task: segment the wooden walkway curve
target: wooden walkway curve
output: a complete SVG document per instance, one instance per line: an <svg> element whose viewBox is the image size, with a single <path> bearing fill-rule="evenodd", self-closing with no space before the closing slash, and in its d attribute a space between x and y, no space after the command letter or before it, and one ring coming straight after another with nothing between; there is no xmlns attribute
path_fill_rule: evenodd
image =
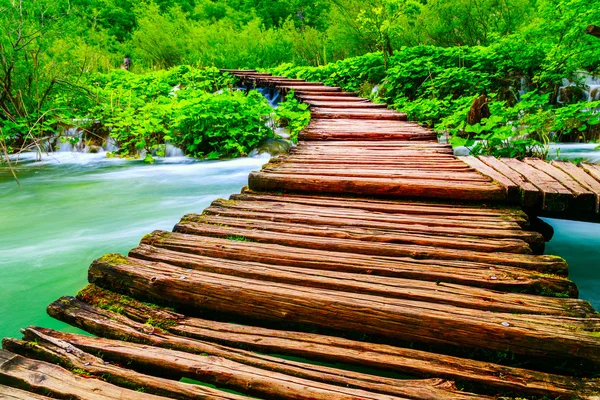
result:
<svg viewBox="0 0 600 400"><path fill-rule="evenodd" d="M591 165L579 169L561 162L542 166L537 160L515 161L453 156L449 146L438 144L432 131L405 120L407 116L333 87L249 71L231 71L246 85L270 85L284 91L291 90L311 106L312 122L300 135L300 143L287 155L276 158L249 176L249 188L227 200L219 199L201 213L184 216L172 232L158 231L145 236L127 257L111 254L92 262L88 275L90 284L75 296L60 298L48 307L49 315L92 333L94 337L37 327L25 328L22 339L4 339L0 357L0 398L22 399L67 398L90 399L140 399L167 398L240 399L246 396L274 399L489 399L499 396L600 399L600 317L588 302L577 299L577 288L567 277L569 268L561 258L542 254L545 241L540 233L529 230L529 218L514 202L558 212L568 211L575 201L592 217L597 211L599 182ZM570 192L565 201L558 187L533 169L558 178ZM179 382L182 377L203 383Z"/></svg>

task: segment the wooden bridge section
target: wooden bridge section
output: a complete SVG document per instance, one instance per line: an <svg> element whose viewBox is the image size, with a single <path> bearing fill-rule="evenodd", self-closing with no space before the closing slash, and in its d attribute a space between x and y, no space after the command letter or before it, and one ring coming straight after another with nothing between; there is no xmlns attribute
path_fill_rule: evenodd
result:
<svg viewBox="0 0 600 400"><path fill-rule="evenodd" d="M323 84L268 76L254 71L231 71L248 84L272 85L282 90L292 90L311 107L312 121L291 153L272 160L260 171L249 175L249 188L227 200L219 199L200 214L185 215L172 232L158 231L145 236L127 257L111 254L94 261L89 270L90 285L73 297L65 296L47 307L50 315L97 336L88 336L36 327L25 328L22 340L4 339L0 357L0 397L15 399L73 398L82 399L145 399L172 398L241 399L245 396L274 399L489 399L499 396L599 399L600 380L600 317L588 302L577 299L577 287L567 279L568 267L563 259L542 254L545 241L540 233L528 230L528 214L504 203L513 199L553 209L555 202L536 171L557 174L533 160L524 162L528 172L515 175L516 163L480 158L455 158L448 146L438 144L432 131L406 121L405 115ZM589 166L585 177L568 165L556 163L548 165L571 177L569 202L599 194ZM534 201L530 199L529 183L539 191ZM575 180L585 189L575 193Z"/></svg>

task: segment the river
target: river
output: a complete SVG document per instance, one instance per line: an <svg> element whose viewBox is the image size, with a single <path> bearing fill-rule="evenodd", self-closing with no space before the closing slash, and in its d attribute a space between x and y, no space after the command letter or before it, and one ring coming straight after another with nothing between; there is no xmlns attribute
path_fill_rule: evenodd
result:
<svg viewBox="0 0 600 400"><path fill-rule="evenodd" d="M268 161L268 156L221 161L201 162L182 157L160 159L155 165L147 165L142 162L107 158L102 154L57 153L43 162L27 164L19 168L18 174L22 188L18 187L6 169L0 169L0 195L2 207L0 215L0 337L18 337L20 328L33 325L72 330L65 325L47 316L44 307L62 295L75 295L87 282L87 268L94 259L110 252L125 253L137 244L142 236L156 229L171 230L185 213L200 212L217 198L240 192L252 170L257 170Z"/></svg>
<svg viewBox="0 0 600 400"><path fill-rule="evenodd" d="M268 156L222 161L201 162L182 157L166 158L151 166L141 162L107 158L101 154L57 153L43 162L23 164L18 172L22 188L18 187L6 169L0 169L0 195L2 207L0 219L0 337L18 337L20 328L35 324L69 331L76 330L45 315L45 306L62 295L73 295L87 283L86 271L92 260L110 252L125 253L137 244L143 235L157 229L170 230L185 213L200 212L215 199L239 192L246 183L249 172L258 169L268 160ZM600 224L545 219L555 228L555 236L547 246L547 253L561 255L569 262L572 279L578 284L582 298L589 300L600 310Z"/></svg>

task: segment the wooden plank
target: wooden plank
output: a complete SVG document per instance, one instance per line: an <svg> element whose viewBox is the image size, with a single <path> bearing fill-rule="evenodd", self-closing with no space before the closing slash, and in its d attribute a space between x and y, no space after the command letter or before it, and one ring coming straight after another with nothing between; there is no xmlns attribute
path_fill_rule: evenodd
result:
<svg viewBox="0 0 600 400"><path fill-rule="evenodd" d="M492 168L487 165L477 158L472 156L466 156L464 157L456 157L460 160L464 162L481 173L491 178L495 181L499 183L507 189L507 200L512 202L520 200L520 190L517 184L513 182L508 178L499 172Z"/></svg>
<svg viewBox="0 0 600 400"><path fill-rule="evenodd" d="M389 243L374 243L359 241L276 232L258 231L251 229L224 227L204 224L196 225L178 225L174 227L175 232L184 232L190 236L201 235L226 238L231 237L241 237L255 242L277 244L288 246L317 249L378 256L414 258L436 260L460 260L487 263L525 268L536 268L545 269L550 273L566 270L566 263L561 257L541 256L526 254L493 252L479 252L467 250L438 248L434 246L425 246Z"/></svg>
<svg viewBox="0 0 600 400"><path fill-rule="evenodd" d="M571 209L577 212L587 212L594 211L596 206L596 200L593 192L584 187L571 177L571 176L547 162L539 159L525 159L524 162L545 173L553 178L569 190L570 190L574 197Z"/></svg>
<svg viewBox="0 0 600 400"><path fill-rule="evenodd" d="M525 163L515 159L503 158L500 161L523 176L541 191L543 204L542 208L550 212L561 212L567 210L572 199L572 193L552 177L541 171Z"/></svg>
<svg viewBox="0 0 600 400"><path fill-rule="evenodd" d="M587 163L581 163L581 166L585 172L586 172L591 176L597 181L600 182L600 167L596 165Z"/></svg>
<svg viewBox="0 0 600 400"><path fill-rule="evenodd" d="M580 168L570 162L558 161L551 161L552 165L562 170L571 177L584 187L594 193L595 201L595 210L597 214L600 210L600 181L598 181L584 171L583 168Z"/></svg>
<svg viewBox="0 0 600 400"><path fill-rule="evenodd" d="M446 181L469 182L481 182L485 184L490 183L490 178L473 171L441 171L406 169L390 169L386 170L359 168L354 168L347 166L328 167L315 169L311 167L307 167L301 170L282 164L266 164L261 171L267 173L293 175L298 173L304 176L313 175L319 177L359 177L379 179L381 178L386 179L392 178L421 180L426 179L441 179Z"/></svg>
<svg viewBox="0 0 600 400"><path fill-rule="evenodd" d="M408 397L418 399L450 398L462 399L470 395L457 391L452 383L439 379L401 380L385 378L332 368L287 360L170 334L164 330L135 322L120 315L95 308L75 307L71 304L69 308L55 302L50 307L50 312L60 318L75 323L91 332L115 339L127 338L128 342L63 333L47 329L38 329L43 333L66 342L88 352L101 353L107 359L123 359L132 361L131 366L141 371L158 369L168 373L181 375L207 382L213 382L219 386L232 388L246 394L257 395L263 398L288 399L303 399L310 398L327 400L327 396L337 399L396 399ZM306 396L302 397L303 385Z"/></svg>
<svg viewBox="0 0 600 400"><path fill-rule="evenodd" d="M308 100L304 99L304 102L308 104L312 107L327 108L355 109L387 109L387 104L378 104L367 102L355 102L325 101Z"/></svg>
<svg viewBox="0 0 600 400"><path fill-rule="evenodd" d="M189 317L160 308L154 305L150 306L97 287L91 284L78 294L79 298L92 306L115 305L122 316L117 316L109 311L97 310L113 320L125 316L143 324L149 320L164 321L164 325L169 332L180 336L248 349L268 354L284 354L328 362L362 366L426 377L437 376L450 379L477 383L500 391L553 397L566 396L584 398L598 391L600 383L598 379L586 380L511 367L411 349L345 339L337 337L301 332L276 330ZM63 298L69 305L70 310L88 306L70 298Z"/></svg>
<svg viewBox="0 0 600 400"><path fill-rule="evenodd" d="M453 199L457 200L482 201L504 200L506 195L501 187L490 183L489 184L462 182L449 183L442 180L423 180L419 181L406 179L390 178L386 179L333 177L319 177L297 174L291 175L260 172L254 172L249 175L249 187L254 190L261 191L296 191L316 193L351 194L366 196L421 197L437 199Z"/></svg>
<svg viewBox="0 0 600 400"><path fill-rule="evenodd" d="M440 211L431 213L423 209L421 213L416 213L405 212L400 209L394 211L365 209L349 207L338 203L330 203L326 206L321 204L289 203L272 200L253 201L243 200L236 196L236 200L216 199L205 212L211 213L213 207L233 208L243 210L260 211L273 213L300 214L310 217L330 217L343 219L343 224L370 227L386 227L392 230L396 229L401 231L414 224L423 224L431 227L442 226L457 228L469 228L474 230L484 228L510 230L518 230L523 222L523 216L516 218L504 214L484 215L457 215L444 208L445 212ZM387 225L369 225L370 221L387 223ZM355 224L348 220L354 220Z"/></svg>
<svg viewBox="0 0 600 400"><path fill-rule="evenodd" d="M139 299L156 299L163 303L175 304L194 309L235 315L265 321L286 321L345 331L385 336L394 339L441 345L454 345L459 342L462 347L479 348L504 351L508 348L515 353L547 360L573 359L589 364L591 369L600 366L600 337L587 331L580 331L559 324L544 325L513 314L494 313L415 301L395 300L375 296L310 288L186 270L170 272L168 264L135 262L117 255L110 255L96 261L91 265L88 275L90 282L111 290L126 288L127 292Z"/></svg>
<svg viewBox="0 0 600 400"><path fill-rule="evenodd" d="M533 207L540 203L541 203L542 196L540 190L516 172L496 158L491 156L480 156L479 158L482 162L508 178L520 187L521 191L521 202L524 207Z"/></svg>
<svg viewBox="0 0 600 400"><path fill-rule="evenodd" d="M59 398L70 398L96 400L130 399L135 400L155 400L167 398L122 388L97 379L88 379L74 374L61 367L44 362L36 361L17 355L6 350L0 348L0 382L8 382L12 385L26 388L31 391L38 393L50 394Z"/></svg>
<svg viewBox="0 0 600 400"><path fill-rule="evenodd" d="M508 252L530 254L532 249L525 241L517 239L489 239L477 237L468 237L418 234L398 232L387 230L379 230L371 228L361 228L339 227L328 225L316 225L292 223L269 221L252 216L232 217L213 215L191 215L183 218L180 224L186 224L191 222L211 224L215 225L287 233L296 233L304 235L356 240L371 242L411 244L468 250L498 252Z"/></svg>
<svg viewBox="0 0 600 400"><path fill-rule="evenodd" d="M51 400L51 398L11 387L0 384L0 399L11 400Z"/></svg>
<svg viewBox="0 0 600 400"><path fill-rule="evenodd" d="M140 245L130 251L129 256L138 260L158 262L193 270L265 281L355 293L369 294L398 299L421 301L487 311L572 317L584 317L596 314L589 302L577 299L555 298L523 294L500 293L492 290L452 284L437 284L423 281L345 273L290 267L274 266L266 264L248 262L217 260L204 256L178 252L146 245ZM391 299L390 304L396 303Z"/></svg>
<svg viewBox="0 0 600 400"><path fill-rule="evenodd" d="M391 214L416 214L452 216L452 215L501 217L506 220L510 218L522 225L528 220L527 214L520 209L506 206L496 207L485 205L466 205L458 203L425 202L396 200L381 200L365 198L353 198L313 196L291 195L255 192L248 189L239 194L230 195L231 200L245 201L278 202L301 204L325 207L338 207L380 212Z"/></svg>
<svg viewBox="0 0 600 400"><path fill-rule="evenodd" d="M306 102L312 101L331 102L342 102L349 103L347 102L368 104L370 103L368 99L357 97L341 96L337 96L336 94L316 96L317 95L299 94L299 93L295 96L300 100Z"/></svg>
<svg viewBox="0 0 600 400"><path fill-rule="evenodd" d="M391 120L403 121L407 120L407 114L396 112L384 112L385 110L370 111L370 110L327 108L311 108L311 116L314 118L323 118L336 119L340 118L359 119L368 119Z"/></svg>
<svg viewBox="0 0 600 400"><path fill-rule="evenodd" d="M517 291L538 294L556 293L562 295L577 297L577 287L569 280L558 275L566 275L566 270L560 271L556 274L538 273L536 269L548 270L545 266L535 265L530 269L467 261L398 258L375 256L300 248L279 245L206 237L182 236L176 233L158 231L142 239L141 243L180 252L203 255L209 257L231 260L258 262L273 265L283 265L304 268L403 278L421 280L432 282L444 282L475 286L507 291Z"/></svg>
<svg viewBox="0 0 600 400"><path fill-rule="evenodd" d="M434 225L426 222L420 223L415 220L410 223L403 224L400 220L398 225L391 223L372 221L323 215L312 215L308 213L274 214L267 210L256 210L239 208L211 206L204 214L217 216L255 220L270 221L276 223L286 223L329 227L334 230L343 229L359 230L364 229L372 229L394 235L425 235L437 237L464 238L475 240L485 239L504 240L520 240L526 242L534 252L539 254L544 245L543 236L537 232L514 229L489 228L483 227L474 228L467 226L444 224ZM401 217L398 219L407 221L408 219ZM436 215L429 218L435 219Z"/></svg>
<svg viewBox="0 0 600 400"><path fill-rule="evenodd" d="M54 364L58 364L69 370L76 370L87 378L96 378L117 385L151 394L166 396L170 398L184 399L245 400L245 396L238 395L204 386L184 383L170 379L142 374L132 370L124 368L83 351L66 342L43 333L39 328L30 327L23 332L27 341L5 338L2 343L4 349L20 355ZM175 374L173 378L178 379L180 375ZM166 371L162 371L165 376Z"/></svg>

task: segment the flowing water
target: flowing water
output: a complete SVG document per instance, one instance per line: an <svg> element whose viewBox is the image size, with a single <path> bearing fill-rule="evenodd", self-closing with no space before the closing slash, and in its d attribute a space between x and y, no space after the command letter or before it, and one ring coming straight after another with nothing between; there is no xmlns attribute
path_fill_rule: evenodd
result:
<svg viewBox="0 0 600 400"><path fill-rule="evenodd" d="M20 328L32 325L74 330L46 315L45 306L62 295L73 295L87 283L87 268L94 259L111 252L124 253L139 243L143 235L157 229L171 230L176 222L186 213L200 212L215 199L237 193L246 184L249 171L257 170L268 161L269 156L210 162L201 162L182 157L166 158L153 165L147 165L140 162L106 158L104 154L56 153L41 163L25 163L19 167L18 175L23 188L18 187L6 169L0 169L0 195L2 208L0 212L0 337L18 337Z"/></svg>

